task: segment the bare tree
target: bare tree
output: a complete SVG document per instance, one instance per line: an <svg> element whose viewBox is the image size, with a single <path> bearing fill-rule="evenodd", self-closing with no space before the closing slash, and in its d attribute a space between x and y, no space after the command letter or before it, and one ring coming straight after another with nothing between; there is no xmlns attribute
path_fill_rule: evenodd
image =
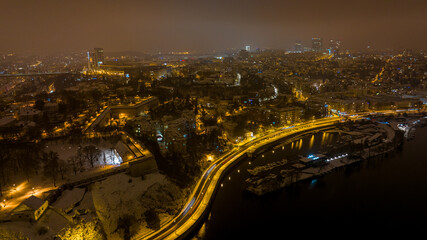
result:
<svg viewBox="0 0 427 240"><path fill-rule="evenodd" d="M39 166L39 160L38 153L39 155L37 148L32 145L23 145L19 152L15 155L16 159L16 163L18 164L20 170L24 173L26 177L28 182L30 181L30 175L33 171L37 172L37 170L36 170Z"/></svg>
<svg viewBox="0 0 427 240"><path fill-rule="evenodd" d="M76 159L79 165L79 171L84 171L85 168L84 167L85 160L86 160L83 153L83 148L79 148L78 152L76 156Z"/></svg>
<svg viewBox="0 0 427 240"><path fill-rule="evenodd" d="M56 186L56 179L58 170L59 162L58 164L59 158L59 156L57 152L50 151L49 153L45 153L43 154L43 158L45 162L44 167L44 174L47 176L52 178L54 183L55 188Z"/></svg>
<svg viewBox="0 0 427 240"><path fill-rule="evenodd" d="M85 159L89 161L93 169L95 161L98 161L99 155L100 157L101 152L98 148L93 145L88 145L83 148L82 153L85 158Z"/></svg>
<svg viewBox="0 0 427 240"><path fill-rule="evenodd" d="M3 149L3 146L1 150L0 148L0 172L2 180L2 183L0 183L0 196L2 196L2 190L1 186L6 184L6 172L7 161L9 160L10 154L9 148L5 147Z"/></svg>
<svg viewBox="0 0 427 240"><path fill-rule="evenodd" d="M102 158L104 165L107 165L107 161L106 156L104 151L103 154L103 160Z"/></svg>
<svg viewBox="0 0 427 240"><path fill-rule="evenodd" d="M64 180L64 175L66 174L68 166L67 165L64 161L59 161L58 164L58 170L61 176L61 179Z"/></svg>
<svg viewBox="0 0 427 240"><path fill-rule="evenodd" d="M71 156L68 161L69 164L71 168L75 174L76 175L80 168L80 164L79 161L78 156Z"/></svg>
<svg viewBox="0 0 427 240"><path fill-rule="evenodd" d="M110 153L110 159L111 163L114 163L115 151L116 151L115 148L114 149L113 147L109 149Z"/></svg>

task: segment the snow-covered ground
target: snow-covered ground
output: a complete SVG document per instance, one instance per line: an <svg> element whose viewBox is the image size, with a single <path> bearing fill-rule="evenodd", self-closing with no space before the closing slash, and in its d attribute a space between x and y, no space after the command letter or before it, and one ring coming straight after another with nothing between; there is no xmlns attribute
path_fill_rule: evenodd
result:
<svg viewBox="0 0 427 240"><path fill-rule="evenodd" d="M89 145L94 145L101 150L101 155L99 161L95 162L94 166L98 167L106 165L118 165L122 161L116 154L112 153L111 149L115 149L114 148L116 141L108 141L101 139L97 142L82 139L82 141L77 144L70 143L69 139L62 139L58 140L54 140L46 142L44 151L48 152L49 151L53 151L58 153L60 160L68 162L71 157L76 155L79 149ZM86 163L85 168L90 169L91 167L89 163ZM106 160L106 164L103 163L104 153Z"/></svg>
<svg viewBox="0 0 427 240"><path fill-rule="evenodd" d="M144 233L151 230L147 226L145 219L145 212L150 209L156 209L160 219L160 224L172 218L183 206L185 199L185 194L174 184L167 180L165 176L160 174L147 174L144 179L131 177L125 174L117 174L101 182L95 183L91 189L94 205L98 216L109 239L123 239L117 229L119 223L119 219L128 216L132 218L130 230L132 235Z"/></svg>
<svg viewBox="0 0 427 240"><path fill-rule="evenodd" d="M63 192L62 193L61 197L55 201L52 205L53 206L65 210L67 209L77 202L78 202L83 198L85 193L85 189L83 188L75 188L72 190L66 190Z"/></svg>
<svg viewBox="0 0 427 240"><path fill-rule="evenodd" d="M53 151L58 153L60 162L69 163L70 157L77 155L79 148L92 144L96 146L102 151L98 161L94 163L94 168L91 167L90 163L85 162L84 171L75 174L72 169L68 166L63 178L58 172L55 187L52 178L46 177L43 173L42 167L38 169L37 174L30 175L29 182L23 174L13 175L10 176L10 184L6 186L2 186L3 194L0 206L0 218L3 219L9 215L9 213L23 201L32 195L42 198L47 196L46 192L52 190L65 183L71 182L87 178L92 176L119 166L121 160L113 151L116 141L111 141L101 140L96 143L82 139L79 144L73 144L67 139L46 141L43 151L46 152ZM104 154L105 156L106 163L104 163Z"/></svg>
<svg viewBox="0 0 427 240"><path fill-rule="evenodd" d="M0 232L7 232L25 237L21 239L42 240L49 239L53 239L57 232L70 224L70 222L65 218L51 209L47 209L40 219L36 223L31 223L27 221L21 221L1 223L0 226ZM42 229L46 229L46 232L42 234L38 232ZM17 239L15 238L0 238L3 239Z"/></svg>
<svg viewBox="0 0 427 240"><path fill-rule="evenodd" d="M65 239L88 239L83 236L91 236L95 239L102 239L102 233L106 235L107 239L123 239L123 232L119 229L121 217L130 217L131 221L130 231L131 235L142 234L153 231L147 227L145 212L150 209L155 209L161 224L169 220L180 211L185 202L189 190L182 190L160 173L149 174L142 177L132 177L124 173L120 173L109 177L103 181L94 183L86 188L75 188L71 190L65 190L62 194L43 215L36 223L22 222L16 222L0 223L0 238L4 234L8 235L12 234L24 236L30 239L52 239L57 233ZM49 230L41 235L37 232L43 227Z"/></svg>
<svg viewBox="0 0 427 240"><path fill-rule="evenodd" d="M29 182L26 180L17 181L17 185L16 183L15 186L10 186L3 191L3 198L0 205L1 210L0 213L0 218L3 219L8 217L11 211L15 208L22 202L26 199L33 195L37 197L42 198L46 197L48 191L55 189L51 181L39 175L31 179Z"/></svg>

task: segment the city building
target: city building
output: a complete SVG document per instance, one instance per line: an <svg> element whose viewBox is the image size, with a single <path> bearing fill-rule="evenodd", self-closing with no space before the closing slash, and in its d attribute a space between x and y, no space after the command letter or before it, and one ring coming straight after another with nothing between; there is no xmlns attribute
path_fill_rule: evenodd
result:
<svg viewBox="0 0 427 240"><path fill-rule="evenodd" d="M45 211L46 210L48 206L48 202L34 196L31 196L18 205L12 212L11 216L13 220L18 221L20 220L37 221Z"/></svg>
<svg viewBox="0 0 427 240"><path fill-rule="evenodd" d="M329 43L329 48L332 54L334 54L338 55L341 49L341 41L337 40L330 40Z"/></svg>
<svg viewBox="0 0 427 240"><path fill-rule="evenodd" d="M147 111L151 108L158 107L159 101L157 97L152 96L144 99L138 103L133 105L120 105L108 107L99 115L93 123L88 126L87 130L93 130L97 126L103 127L109 125L115 125L112 123L116 123L116 125L123 125L127 120L143 115L145 111Z"/></svg>
<svg viewBox="0 0 427 240"><path fill-rule="evenodd" d="M16 122L17 120L12 116L7 116L3 117L0 117L0 128L5 127L5 128L8 127L13 126Z"/></svg>
<svg viewBox="0 0 427 240"><path fill-rule="evenodd" d="M94 48L94 51L89 51L87 52L88 58L88 69L91 70L98 69L104 62L104 52L103 48Z"/></svg>
<svg viewBox="0 0 427 240"><path fill-rule="evenodd" d="M18 117L19 121L35 121L41 118L42 114L42 112L36 109L29 107L24 107L20 109L18 113Z"/></svg>
<svg viewBox="0 0 427 240"><path fill-rule="evenodd" d="M316 38L312 38L312 50L317 52L321 51L323 46L321 45L323 45L322 40L321 38L315 37Z"/></svg>
<svg viewBox="0 0 427 240"><path fill-rule="evenodd" d="M187 149L186 142L187 144L188 130L188 121L184 118L179 118L179 119L168 121L164 123L164 137L166 148L173 152L184 154L186 153Z"/></svg>
<svg viewBox="0 0 427 240"><path fill-rule="evenodd" d="M288 107L284 108L276 108L272 109L272 113L275 114L275 119L276 119L280 122L278 123L286 124L290 124L298 122L300 122L303 114L303 109L299 107Z"/></svg>
<svg viewBox="0 0 427 240"><path fill-rule="evenodd" d="M302 53L304 49L303 48L302 42L298 40L298 41L295 42L295 52L300 53Z"/></svg>

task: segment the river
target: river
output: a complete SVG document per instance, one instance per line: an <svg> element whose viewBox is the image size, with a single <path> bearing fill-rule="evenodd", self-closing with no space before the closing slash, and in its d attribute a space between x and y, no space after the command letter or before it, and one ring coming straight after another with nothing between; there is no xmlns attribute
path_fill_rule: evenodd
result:
<svg viewBox="0 0 427 240"><path fill-rule="evenodd" d="M306 238L316 236L342 237L357 236L362 237L373 236L384 237L402 233L407 235L421 232L425 233L427 228L427 128L418 128L414 140L405 143L402 151L396 152L388 158L366 160L360 163L343 168L316 179L302 182L276 192L267 194L260 197L245 192L243 188L243 182L249 175L246 169L291 156L302 154L317 153L323 146L334 144L338 136L331 134L322 134L310 135L286 145L282 148L264 154L264 158L260 157L252 161L244 160L229 173L223 180L223 185L216 194L209 218L191 238L204 240L219 239L282 239L298 237Z"/></svg>

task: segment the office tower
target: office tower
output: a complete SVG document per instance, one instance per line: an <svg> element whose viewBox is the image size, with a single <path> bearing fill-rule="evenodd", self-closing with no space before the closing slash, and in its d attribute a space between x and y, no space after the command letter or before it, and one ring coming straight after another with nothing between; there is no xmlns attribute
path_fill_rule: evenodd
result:
<svg viewBox="0 0 427 240"><path fill-rule="evenodd" d="M337 40L336 39L335 44L334 53L338 55L340 53L341 47L341 41Z"/></svg>
<svg viewBox="0 0 427 240"><path fill-rule="evenodd" d="M248 44L246 47L245 45L245 50L248 52L250 52L250 46Z"/></svg>
<svg viewBox="0 0 427 240"><path fill-rule="evenodd" d="M301 41L299 41L299 40L295 42L295 52L297 52L302 53L303 51L303 47Z"/></svg>
<svg viewBox="0 0 427 240"><path fill-rule="evenodd" d="M322 50L322 39L320 38L312 38L312 50L318 52Z"/></svg>
<svg viewBox="0 0 427 240"><path fill-rule="evenodd" d="M95 56L95 61L96 59L95 63L96 63L98 67L102 64L104 63L104 53L103 48L94 48Z"/></svg>
<svg viewBox="0 0 427 240"><path fill-rule="evenodd" d="M338 55L340 51L341 47L341 41L337 40L330 40L329 43L329 48L331 51L331 53Z"/></svg>
<svg viewBox="0 0 427 240"><path fill-rule="evenodd" d="M99 68L104 62L104 57L103 48L94 48L94 51L89 51L87 52L88 56L88 68L91 70Z"/></svg>
<svg viewBox="0 0 427 240"><path fill-rule="evenodd" d="M333 39L329 40L329 47L331 50L335 48L335 40L331 40Z"/></svg>

